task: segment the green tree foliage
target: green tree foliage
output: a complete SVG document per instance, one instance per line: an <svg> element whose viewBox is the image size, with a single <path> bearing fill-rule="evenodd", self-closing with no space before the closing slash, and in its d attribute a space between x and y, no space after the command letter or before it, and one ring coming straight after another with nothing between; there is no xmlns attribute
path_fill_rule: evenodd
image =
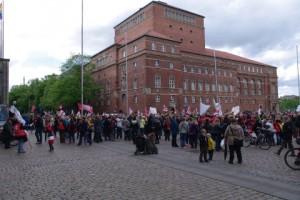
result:
<svg viewBox="0 0 300 200"><path fill-rule="evenodd" d="M42 106L44 110L56 110L61 103L63 108L67 108L72 109L77 108L77 103L81 103L81 55L71 55L71 57L60 67L61 71L61 75L51 74L53 75L48 75L41 79L42 80L36 79L30 80L27 85L13 86L10 92L9 97L10 105L13 101L17 101L17 107L22 113L30 110L32 105L38 106ZM84 99L91 100L97 98L96 94L101 90L100 85L95 82L94 81L91 75L92 69L93 71L93 66L85 67L83 75L84 76L83 80L84 86L83 91ZM91 61L89 56L83 56L83 62L84 66Z"/></svg>
<svg viewBox="0 0 300 200"><path fill-rule="evenodd" d="M281 111L286 111L290 110L292 111L296 110L298 105L299 105L299 99L297 98L293 98L295 99L284 99L280 101L279 106Z"/></svg>

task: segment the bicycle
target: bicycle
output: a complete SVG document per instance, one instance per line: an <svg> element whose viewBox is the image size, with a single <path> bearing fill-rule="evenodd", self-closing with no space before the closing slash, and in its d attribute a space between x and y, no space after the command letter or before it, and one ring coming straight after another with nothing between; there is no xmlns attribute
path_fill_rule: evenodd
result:
<svg viewBox="0 0 300 200"><path fill-rule="evenodd" d="M290 168L294 170L300 170L300 148L298 147L296 148L289 149L285 154L284 157L285 164Z"/></svg>
<svg viewBox="0 0 300 200"><path fill-rule="evenodd" d="M255 137L254 137L249 134L247 129L245 128L244 130L245 138L243 142L243 146L245 147L249 147L251 144L255 144L256 148L258 146L260 148L264 150L267 150L271 148L271 142L269 140L268 135L272 133L268 130L263 128L258 128L257 135L259 136Z"/></svg>

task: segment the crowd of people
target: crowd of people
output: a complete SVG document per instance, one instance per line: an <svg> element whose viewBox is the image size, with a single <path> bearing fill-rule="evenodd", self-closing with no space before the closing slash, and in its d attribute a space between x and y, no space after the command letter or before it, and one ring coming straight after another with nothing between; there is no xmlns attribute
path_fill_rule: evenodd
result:
<svg viewBox="0 0 300 200"><path fill-rule="evenodd" d="M113 141L121 139L135 143L135 139L139 133L147 135L151 133L155 133L155 144L159 144L162 138L166 141L170 141L172 147L189 148L200 149L199 162L208 162L213 159L213 153L216 151L225 151L220 142L224 139L225 143L229 148L229 163L232 164L234 159L234 152L236 152L238 163L242 163L241 145L235 144L235 139L240 140L244 140L244 130L255 133L259 127L266 127L270 132L268 138L272 145L280 145L276 154L279 155L284 147L288 144L289 148L293 147L292 140L293 124L295 124L298 116L296 113L248 113L234 115L230 113L223 116L216 116L208 114L203 116L193 115L177 115L173 113L165 113L151 114L148 116L138 116L136 112L130 115L120 114L113 115L105 114L92 114L81 117L75 115L61 116L37 113L29 123L35 127L36 144L41 144L48 141L50 151L54 151L54 138L59 137L59 143L75 143L79 146L83 144L90 145L94 142ZM3 132L5 136L14 131L14 126L17 122L11 122L10 118L4 127ZM22 145L26 140L24 135L17 138ZM21 144L20 146L19 153L25 152ZM9 148L9 143L5 143L5 148ZM24 129L19 124L18 129Z"/></svg>

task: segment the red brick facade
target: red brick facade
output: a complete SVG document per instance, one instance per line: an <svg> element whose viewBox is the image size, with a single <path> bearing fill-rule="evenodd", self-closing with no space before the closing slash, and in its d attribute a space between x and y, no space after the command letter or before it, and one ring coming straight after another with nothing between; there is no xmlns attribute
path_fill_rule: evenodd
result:
<svg viewBox="0 0 300 200"><path fill-rule="evenodd" d="M92 61L96 66L93 76L96 81L102 83L104 89L99 92L99 100L92 103L96 112L105 112L110 113L122 110L126 113L127 107L144 112L144 108L150 106L162 110L163 106L175 107L180 111L190 106L193 111L196 107L199 111L200 102L211 105L210 111L214 111L213 98L222 103L222 111L231 111L232 107L239 105L241 110L257 111L259 106L268 111L278 110L277 68L228 53L205 48L204 17L163 3L153 1L126 19L115 27L115 43L92 57Z"/></svg>

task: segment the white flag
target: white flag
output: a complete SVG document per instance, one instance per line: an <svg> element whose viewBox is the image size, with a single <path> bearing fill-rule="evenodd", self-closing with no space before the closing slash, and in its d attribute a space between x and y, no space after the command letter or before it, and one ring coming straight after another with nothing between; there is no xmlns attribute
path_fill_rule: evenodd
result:
<svg viewBox="0 0 300 200"><path fill-rule="evenodd" d="M233 114L236 115L240 112L240 107L238 106L234 106L236 107L233 107L231 112L235 113Z"/></svg>
<svg viewBox="0 0 300 200"><path fill-rule="evenodd" d="M202 104L204 103L200 102L200 115L203 115L205 112L206 114L206 112L210 107L210 105Z"/></svg>
<svg viewBox="0 0 300 200"><path fill-rule="evenodd" d="M213 98L214 108L215 106L215 111L214 115L222 116L223 114L221 108L221 104L220 103L216 103L214 99Z"/></svg>

